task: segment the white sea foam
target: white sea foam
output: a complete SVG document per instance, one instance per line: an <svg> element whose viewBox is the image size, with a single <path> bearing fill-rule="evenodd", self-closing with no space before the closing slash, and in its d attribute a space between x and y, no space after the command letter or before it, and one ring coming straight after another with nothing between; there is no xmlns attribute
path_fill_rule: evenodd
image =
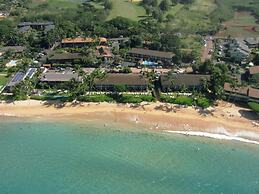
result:
<svg viewBox="0 0 259 194"><path fill-rule="evenodd" d="M240 135L247 137L253 138L257 138L259 135L259 134L254 133L250 132L239 132L235 134L232 134L228 132L224 129L216 129L222 133L213 133L197 131L177 131L165 130L165 132L177 134L188 135L193 136L197 136L210 138L222 140L234 141L238 141L246 143L255 144L259 145L259 142L254 140L250 140L239 136ZM224 132L224 133L221 132L225 131Z"/></svg>
<svg viewBox="0 0 259 194"><path fill-rule="evenodd" d="M7 117L18 117L14 114L4 113L0 113L0 116Z"/></svg>

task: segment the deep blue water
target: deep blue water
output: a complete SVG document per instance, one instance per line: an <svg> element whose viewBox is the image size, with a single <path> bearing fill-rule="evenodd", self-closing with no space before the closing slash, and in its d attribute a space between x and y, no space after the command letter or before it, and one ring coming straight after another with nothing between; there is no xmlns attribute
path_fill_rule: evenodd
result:
<svg viewBox="0 0 259 194"><path fill-rule="evenodd" d="M83 123L69 123L30 121L8 120L0 119L0 193L17 194L30 194L93 193L104 194L108 193L117 194L142 193L153 194L190 194L259 194L259 146L244 144L237 142L220 141L203 138L148 132L141 130L122 130L117 127L104 128L87 122Z"/></svg>

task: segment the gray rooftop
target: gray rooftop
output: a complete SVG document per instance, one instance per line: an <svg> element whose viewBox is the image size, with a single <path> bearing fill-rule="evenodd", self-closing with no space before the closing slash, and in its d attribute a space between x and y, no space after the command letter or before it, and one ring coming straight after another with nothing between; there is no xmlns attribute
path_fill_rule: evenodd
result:
<svg viewBox="0 0 259 194"><path fill-rule="evenodd" d="M162 74L160 78L161 80L161 84L163 87L168 86L174 85L177 86L183 86L181 85L190 86L197 86L201 85L203 80L210 80L210 76L208 75L189 74L174 74L170 75L166 74Z"/></svg>
<svg viewBox="0 0 259 194"><path fill-rule="evenodd" d="M12 78L8 84L5 86L10 87L12 87L18 84L24 80L26 78L27 78L31 79L36 72L37 70L37 68L29 68L26 73L25 73L21 71L17 72Z"/></svg>
<svg viewBox="0 0 259 194"><path fill-rule="evenodd" d="M23 52L26 48L22 46L8 46L0 48L1 53L2 52L6 52L8 51L17 52L15 53Z"/></svg>
<svg viewBox="0 0 259 194"><path fill-rule="evenodd" d="M110 38L107 40L112 41L128 41L130 39L126 37L124 38L125 37L120 37L118 38Z"/></svg>
<svg viewBox="0 0 259 194"><path fill-rule="evenodd" d="M78 59L79 59L83 57L80 53L55 53L54 55L49 57L50 60L66 60L73 59L71 60Z"/></svg>
<svg viewBox="0 0 259 194"><path fill-rule="evenodd" d="M172 59L172 57L175 55L171 52L165 52L153 50L146 49L140 48L133 48L127 53L132 54L137 54L146 56L155 57L165 58Z"/></svg>
<svg viewBox="0 0 259 194"><path fill-rule="evenodd" d="M236 40L240 49L247 53L250 53L251 51L252 50L248 48L250 47L248 47L243 39L239 39L237 38Z"/></svg>
<svg viewBox="0 0 259 194"><path fill-rule="evenodd" d="M254 45L259 44L259 37L248 37L250 38L246 38L245 41L246 42L250 45Z"/></svg>
<svg viewBox="0 0 259 194"><path fill-rule="evenodd" d="M145 78L140 74L129 74L113 73L109 73L102 79L95 79L95 81L94 81L96 85L116 85L120 84L131 85L137 86L135 85L148 85L148 80Z"/></svg>
<svg viewBox="0 0 259 194"><path fill-rule="evenodd" d="M18 26L18 27L31 26L43 26L54 25L54 23L52 22L21 22L23 23L19 23Z"/></svg>
<svg viewBox="0 0 259 194"><path fill-rule="evenodd" d="M66 82L72 80L70 79L74 79L78 81L78 82L82 80L81 79L78 75L77 73L73 73L72 71L60 71L50 70L44 73L40 76L40 81L43 82Z"/></svg>

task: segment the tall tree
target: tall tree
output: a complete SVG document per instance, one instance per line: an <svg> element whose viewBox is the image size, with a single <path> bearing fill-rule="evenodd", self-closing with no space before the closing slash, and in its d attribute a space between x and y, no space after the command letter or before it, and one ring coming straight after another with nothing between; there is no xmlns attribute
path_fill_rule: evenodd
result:
<svg viewBox="0 0 259 194"><path fill-rule="evenodd" d="M168 11L170 7L168 0L162 0L160 4L159 3L159 8L163 11Z"/></svg>

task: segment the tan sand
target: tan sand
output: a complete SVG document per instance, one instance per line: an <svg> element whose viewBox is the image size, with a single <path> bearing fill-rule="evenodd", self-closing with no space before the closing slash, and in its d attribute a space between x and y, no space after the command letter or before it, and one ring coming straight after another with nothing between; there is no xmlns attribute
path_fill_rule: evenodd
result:
<svg viewBox="0 0 259 194"><path fill-rule="evenodd" d="M247 109L239 107L229 103L219 101L218 106L204 110L191 107L185 108L181 106L162 103L143 103L139 105L125 104L99 103L65 103L65 104L54 102L46 102L31 100L26 101L21 101L10 103L0 102L0 115L4 116L29 117L47 119L56 119L60 120L64 119L68 119L72 121L83 120L96 120L114 122L144 127L153 130L197 131L221 134L229 135L237 137L242 137L259 141L259 116Z"/></svg>

